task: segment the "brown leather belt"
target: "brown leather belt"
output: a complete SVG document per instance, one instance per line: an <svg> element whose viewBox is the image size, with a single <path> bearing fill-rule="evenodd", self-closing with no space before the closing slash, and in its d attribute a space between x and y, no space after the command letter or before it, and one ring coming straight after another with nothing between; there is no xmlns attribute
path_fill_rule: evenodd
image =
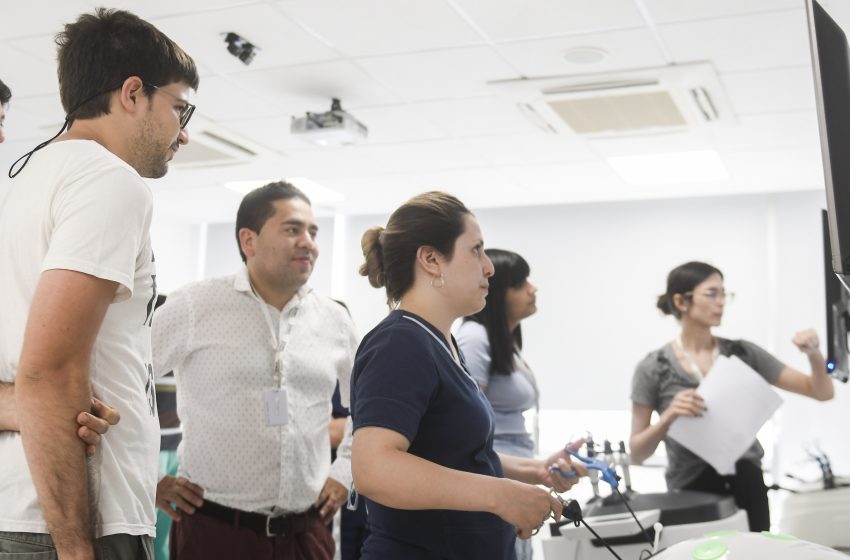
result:
<svg viewBox="0 0 850 560"><path fill-rule="evenodd" d="M226 523L237 529L244 528L253 530L261 535L271 537L308 532L320 518L318 512L314 507L304 512L272 517L257 513L249 512L231 508L210 501L205 499L203 506L197 509L196 512Z"/></svg>

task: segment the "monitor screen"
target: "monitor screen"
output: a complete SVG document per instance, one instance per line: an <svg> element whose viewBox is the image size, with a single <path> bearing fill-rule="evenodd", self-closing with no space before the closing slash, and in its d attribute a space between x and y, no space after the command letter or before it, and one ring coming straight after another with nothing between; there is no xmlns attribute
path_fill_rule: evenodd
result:
<svg viewBox="0 0 850 560"><path fill-rule="evenodd" d="M826 367L829 375L846 383L850 372L848 342L848 327L850 327L850 298L832 269L832 262L830 246L830 239L827 212L822 213L825 284L827 333L826 344Z"/></svg>
<svg viewBox="0 0 850 560"><path fill-rule="evenodd" d="M841 28L816 0L806 0L814 82L828 210L832 268L845 284L850 276L850 63L847 38Z"/></svg>

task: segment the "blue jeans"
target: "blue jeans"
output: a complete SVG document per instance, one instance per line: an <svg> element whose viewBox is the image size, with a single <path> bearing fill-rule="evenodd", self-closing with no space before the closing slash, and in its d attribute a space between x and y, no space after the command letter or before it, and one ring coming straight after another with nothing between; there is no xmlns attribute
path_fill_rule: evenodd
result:
<svg viewBox="0 0 850 560"><path fill-rule="evenodd" d="M17 532L0 532L0 560L54 560L58 558L53 542L49 534ZM96 539L94 543L95 555L98 560L153 560L152 537L117 534Z"/></svg>

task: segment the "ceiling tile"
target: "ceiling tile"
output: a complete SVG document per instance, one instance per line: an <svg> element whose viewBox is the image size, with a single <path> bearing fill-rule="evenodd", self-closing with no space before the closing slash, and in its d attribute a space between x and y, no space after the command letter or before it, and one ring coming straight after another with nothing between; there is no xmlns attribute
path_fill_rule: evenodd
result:
<svg viewBox="0 0 850 560"><path fill-rule="evenodd" d="M773 113L814 109L815 105L813 78L811 68L805 66L801 67L776 69L754 72L722 74L722 80L737 115L764 113Z"/></svg>
<svg viewBox="0 0 850 560"><path fill-rule="evenodd" d="M519 77L513 69L507 64L490 47L474 47L470 48L393 56L358 59L357 63L367 71L370 75L407 101L419 101L439 99L449 99L488 95L492 92L486 82L493 80Z"/></svg>
<svg viewBox="0 0 850 560"><path fill-rule="evenodd" d="M415 108L402 105L393 105L380 107L360 108L349 112L369 129L365 145L397 143L436 139L446 136L446 133L418 113ZM281 117L235 120L226 122L225 126L241 135L251 137L254 141L277 151L316 149L316 145L308 142L304 136L290 133L291 116Z"/></svg>
<svg viewBox="0 0 850 560"><path fill-rule="evenodd" d="M246 72L234 77L239 85L249 88L259 94L279 101L289 115L301 115L308 111L315 112L322 112L330 109L332 97L341 100L343 109L351 109L361 106L375 106L396 103L399 99L351 62L338 61L266 70Z"/></svg>
<svg viewBox="0 0 850 560"><path fill-rule="evenodd" d="M392 173L433 171L451 169L486 167L486 161L462 139L447 139L438 141L418 142L391 145L375 146L363 146L358 149L386 171Z"/></svg>
<svg viewBox="0 0 850 560"><path fill-rule="evenodd" d="M362 146L344 146L302 150L290 150L284 160L287 167L287 176L295 176L319 179L323 179L331 177L346 177L362 175L376 174L393 170L384 167L380 158L367 148Z"/></svg>
<svg viewBox="0 0 850 560"><path fill-rule="evenodd" d="M351 112L355 118L368 127L368 145L438 139L445 136L445 132L420 111L418 105L392 105L377 107L359 108Z"/></svg>
<svg viewBox="0 0 850 560"><path fill-rule="evenodd" d="M93 12L92 7L86 3L79 0L64 0L60 2L50 2L49 7L45 7L45 2L19 2L3 4L4 17L0 26L0 39L46 34L54 35L63 29L64 25L75 20L80 14Z"/></svg>
<svg viewBox="0 0 850 560"><path fill-rule="evenodd" d="M451 136L469 136L538 131L537 127L524 117L512 100L500 97L493 96L412 104L409 107L418 114L434 123Z"/></svg>
<svg viewBox="0 0 850 560"><path fill-rule="evenodd" d="M229 79L217 76L208 76L201 81L201 85L194 101L198 108L197 112L211 119L221 120L248 119L278 115L284 112L284 107L275 100L254 94L250 89L233 83L238 82L239 78Z"/></svg>
<svg viewBox="0 0 850 560"><path fill-rule="evenodd" d="M649 12L652 19L655 23L663 23L698 20L725 17L762 12L798 8L802 5L800 0L713 0L709 2L691 2L679 0L643 0Z"/></svg>
<svg viewBox="0 0 850 560"><path fill-rule="evenodd" d="M651 32L644 28L604 33L573 35L564 37L498 44L495 47L511 65L526 77L607 72L633 68L659 66L667 63L661 53ZM607 52L606 58L596 63L582 64L567 61L563 55L569 49L578 47L593 47L603 49Z"/></svg>
<svg viewBox="0 0 850 560"><path fill-rule="evenodd" d="M709 134L718 150L728 153L741 150L763 150L768 148L807 145L819 146L819 136L816 112L813 110L791 113L747 115L740 116L738 124L733 126L712 128Z"/></svg>
<svg viewBox="0 0 850 560"><path fill-rule="evenodd" d="M336 53L319 40L305 31L276 9L266 4L257 4L206 12L156 18L151 21L177 43L198 62L219 73L231 73L327 60L338 58ZM252 63L248 67L227 51L224 35L231 31L239 34L260 49Z"/></svg>
<svg viewBox="0 0 850 560"><path fill-rule="evenodd" d="M560 163L593 159L597 157L584 140L572 138L567 138L561 135L543 133L538 131L532 133L486 136L465 139L466 143L479 154L491 165L499 167L517 165Z"/></svg>
<svg viewBox="0 0 850 560"><path fill-rule="evenodd" d="M191 13L195 13L258 3L258 0L181 0L177 3L173 0L110 0L109 4L110 8L114 8L128 10L137 14L141 17L148 19L170 15L177 15ZM102 0L85 0L94 7L103 5Z"/></svg>
<svg viewBox="0 0 850 560"><path fill-rule="evenodd" d="M304 141L302 137L290 134L291 117L265 117L263 118L232 120L222 124L224 127L234 132L274 151L284 152L291 148L299 148L303 149L312 146Z"/></svg>
<svg viewBox="0 0 850 560"><path fill-rule="evenodd" d="M807 26L804 10L795 10L685 23L661 25L657 28L666 46L677 63L712 60L719 72L730 72L805 65L810 64Z"/></svg>
<svg viewBox="0 0 850 560"><path fill-rule="evenodd" d="M607 0L603 2L590 0L453 0L493 41L564 35L575 33L585 33L593 31L644 26L644 21L633 0Z"/></svg>
<svg viewBox="0 0 850 560"><path fill-rule="evenodd" d="M342 2L330 0L311 0L299 2L282 2L277 5L292 18L301 22L318 33L346 56L353 57L380 55L482 44L484 40L450 5L442 0L423 2L419 0L359 0L355 2Z"/></svg>

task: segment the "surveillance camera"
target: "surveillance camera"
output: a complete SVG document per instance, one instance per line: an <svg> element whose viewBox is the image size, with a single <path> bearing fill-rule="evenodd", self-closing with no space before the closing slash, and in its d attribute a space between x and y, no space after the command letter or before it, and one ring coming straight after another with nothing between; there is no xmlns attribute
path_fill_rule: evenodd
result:
<svg viewBox="0 0 850 560"><path fill-rule="evenodd" d="M254 45L239 35L233 32L228 32L224 39L227 44L227 49L232 55L236 57L246 65L249 65L253 60L259 48Z"/></svg>

